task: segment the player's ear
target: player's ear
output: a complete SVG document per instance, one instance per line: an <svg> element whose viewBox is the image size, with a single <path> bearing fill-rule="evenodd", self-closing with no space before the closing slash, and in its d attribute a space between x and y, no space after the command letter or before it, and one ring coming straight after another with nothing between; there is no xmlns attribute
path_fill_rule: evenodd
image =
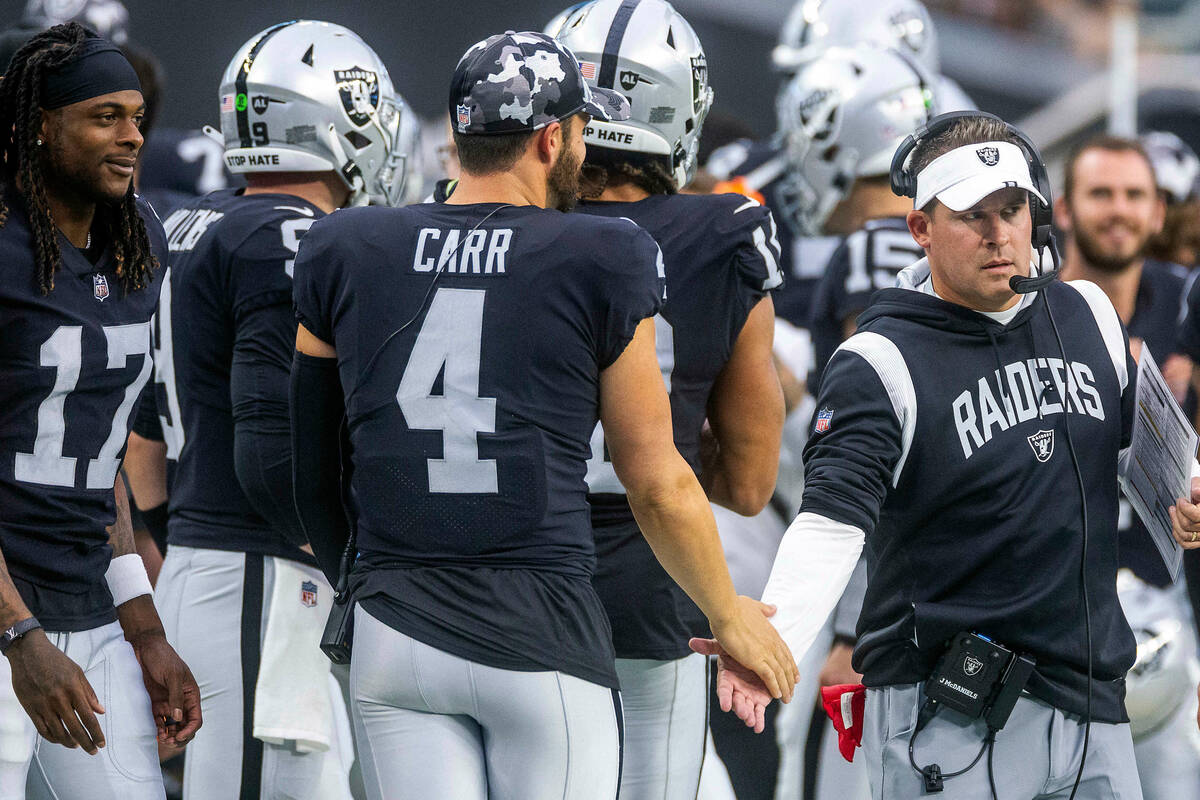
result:
<svg viewBox="0 0 1200 800"><path fill-rule="evenodd" d="M930 215L924 211L919 209L912 209L906 216L906 223L915 242L924 249L928 249L930 242L930 235L929 231L931 220Z"/></svg>
<svg viewBox="0 0 1200 800"><path fill-rule="evenodd" d="M563 127L560 122L554 121L535 133L537 151L539 160L551 166L555 161L559 152L564 145L564 134Z"/></svg>

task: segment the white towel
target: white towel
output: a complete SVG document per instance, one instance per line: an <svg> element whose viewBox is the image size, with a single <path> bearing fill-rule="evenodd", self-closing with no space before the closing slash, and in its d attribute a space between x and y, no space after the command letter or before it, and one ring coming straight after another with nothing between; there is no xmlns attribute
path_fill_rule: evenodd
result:
<svg viewBox="0 0 1200 800"><path fill-rule="evenodd" d="M287 559L273 558L274 578L256 688L253 735L266 743L279 745L291 740L299 752L323 752L329 750L336 734L329 684L331 663L318 646L333 600L333 591L319 570Z"/></svg>

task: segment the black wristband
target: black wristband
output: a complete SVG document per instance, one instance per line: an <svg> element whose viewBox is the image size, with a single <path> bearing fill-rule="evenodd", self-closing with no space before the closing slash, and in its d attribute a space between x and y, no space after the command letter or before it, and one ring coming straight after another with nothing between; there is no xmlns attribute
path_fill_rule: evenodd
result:
<svg viewBox="0 0 1200 800"><path fill-rule="evenodd" d="M41 623L34 617L31 616L16 623L6 630L0 633L0 654L5 654L10 646L26 634L31 631L42 627Z"/></svg>

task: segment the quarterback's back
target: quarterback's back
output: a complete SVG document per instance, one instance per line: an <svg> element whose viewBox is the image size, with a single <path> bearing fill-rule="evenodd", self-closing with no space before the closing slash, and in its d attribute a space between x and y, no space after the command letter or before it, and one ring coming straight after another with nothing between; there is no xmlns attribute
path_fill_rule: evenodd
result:
<svg viewBox="0 0 1200 800"><path fill-rule="evenodd" d="M583 478L590 434L598 416L599 374L621 354L639 321L654 314L662 300L661 259L653 239L630 221L577 216L527 206L429 204L399 209L357 209L316 224L305 240L296 268L297 309L302 325L337 349L352 444L360 549L383 551L410 562L559 567L572 573L585 568L592 549Z"/></svg>

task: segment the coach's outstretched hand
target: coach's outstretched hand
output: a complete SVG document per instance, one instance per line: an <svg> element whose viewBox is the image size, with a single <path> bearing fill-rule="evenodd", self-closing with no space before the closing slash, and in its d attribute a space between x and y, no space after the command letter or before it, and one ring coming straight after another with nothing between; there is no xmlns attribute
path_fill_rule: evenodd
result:
<svg viewBox="0 0 1200 800"><path fill-rule="evenodd" d="M692 639L688 644L698 653L718 656L718 695L723 711L733 709L744 722L761 732L762 712L773 697L789 703L799 674L792 654L767 618L775 613L775 608L741 595L738 599L738 613L728 621L710 621L716 639Z"/></svg>
<svg viewBox="0 0 1200 800"><path fill-rule="evenodd" d="M30 632L13 644L6 654L10 662L14 692L31 719L39 735L51 742L70 748L81 747L92 756L105 745L104 735L95 714L106 712L80 667L50 642L41 629Z"/></svg>

